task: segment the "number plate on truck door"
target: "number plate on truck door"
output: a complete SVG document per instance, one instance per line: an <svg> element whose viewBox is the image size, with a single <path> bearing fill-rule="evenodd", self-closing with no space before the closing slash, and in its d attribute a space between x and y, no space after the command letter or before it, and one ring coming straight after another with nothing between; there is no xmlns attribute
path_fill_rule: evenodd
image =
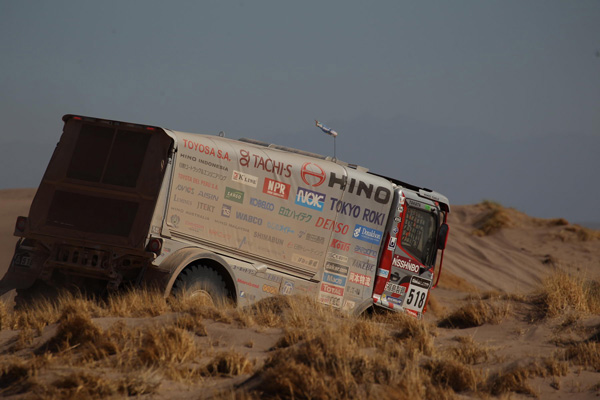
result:
<svg viewBox="0 0 600 400"><path fill-rule="evenodd" d="M417 276L412 276L405 298L403 307L417 312L421 312L424 306L426 301L429 288L431 284L431 281Z"/></svg>

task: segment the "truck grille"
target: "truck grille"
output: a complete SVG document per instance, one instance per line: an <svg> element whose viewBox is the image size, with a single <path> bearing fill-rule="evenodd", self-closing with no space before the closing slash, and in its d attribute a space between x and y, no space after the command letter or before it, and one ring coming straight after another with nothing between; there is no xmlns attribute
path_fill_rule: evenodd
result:
<svg viewBox="0 0 600 400"><path fill-rule="evenodd" d="M85 248L66 246L62 246L57 249L55 261L63 265L92 268L107 269L109 265L109 253L104 251L89 248Z"/></svg>

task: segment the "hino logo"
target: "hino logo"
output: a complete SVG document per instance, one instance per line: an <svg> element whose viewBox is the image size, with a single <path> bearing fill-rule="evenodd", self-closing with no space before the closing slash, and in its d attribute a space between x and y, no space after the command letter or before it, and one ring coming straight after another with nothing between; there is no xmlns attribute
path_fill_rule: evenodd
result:
<svg viewBox="0 0 600 400"><path fill-rule="evenodd" d="M315 187L319 186L324 183L326 177L326 173L321 167L316 164L309 162L307 162L302 165L301 170L301 178L305 184L310 186Z"/></svg>
<svg viewBox="0 0 600 400"><path fill-rule="evenodd" d="M388 204L391 197L391 191L387 188L382 186L378 186L375 188L373 184L368 184L362 181L351 178L348 185L347 191L358 196L363 196L368 199L372 199L376 202L382 204ZM335 173L331 171L328 186L333 188L335 185L339 185L340 189L345 190L347 181L346 176L337 177Z"/></svg>

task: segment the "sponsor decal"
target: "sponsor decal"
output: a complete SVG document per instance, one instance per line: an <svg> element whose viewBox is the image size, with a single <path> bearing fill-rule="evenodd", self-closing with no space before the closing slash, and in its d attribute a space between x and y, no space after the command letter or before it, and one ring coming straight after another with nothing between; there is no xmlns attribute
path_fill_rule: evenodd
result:
<svg viewBox="0 0 600 400"><path fill-rule="evenodd" d="M183 139L184 147L220 159L224 159L230 161L228 153L216 148L211 147L191 140Z"/></svg>
<svg viewBox="0 0 600 400"><path fill-rule="evenodd" d="M348 243L341 241L337 239L332 239L330 246L331 247L340 250L345 251L349 251L350 247L350 243Z"/></svg>
<svg viewBox="0 0 600 400"><path fill-rule="evenodd" d="M181 197L180 195L178 198L177 194L174 194L173 199L174 202L176 202L188 205L189 206L190 206L194 203L192 201Z"/></svg>
<svg viewBox="0 0 600 400"><path fill-rule="evenodd" d="M323 304L329 305L336 308L341 308L343 298L339 296L334 295L325 293L320 291L318 301Z"/></svg>
<svg viewBox="0 0 600 400"><path fill-rule="evenodd" d="M313 268L317 268L319 263L318 259L313 259L305 256L294 253L293 255L292 253L292 262L304 265Z"/></svg>
<svg viewBox="0 0 600 400"><path fill-rule="evenodd" d="M256 273L256 270L250 268L234 265L233 264L232 268L246 274L253 275L257 274Z"/></svg>
<svg viewBox="0 0 600 400"><path fill-rule="evenodd" d="M269 211L273 211L275 207L273 203L262 200L255 198L250 198L249 204L252 206L264 209Z"/></svg>
<svg viewBox="0 0 600 400"><path fill-rule="evenodd" d="M333 231L336 233L345 234L349 231L349 226L345 224L341 223L335 223L335 221L330 219L326 219L321 217L319 217L315 225L316 227L320 227L324 229Z"/></svg>
<svg viewBox="0 0 600 400"><path fill-rule="evenodd" d="M253 301L255 299L255 295L249 294L244 291L240 291L239 294L240 298L249 299L247 300Z"/></svg>
<svg viewBox="0 0 600 400"><path fill-rule="evenodd" d="M326 178L326 174L324 170L318 165L311 162L307 162L302 165L301 170L301 178L306 185L313 187L317 187L324 183Z"/></svg>
<svg viewBox="0 0 600 400"><path fill-rule="evenodd" d="M390 239L388 245L388 250L393 251L395 249L397 241L397 238L395 237L390 237Z"/></svg>
<svg viewBox="0 0 600 400"><path fill-rule="evenodd" d="M308 222L312 219L312 215L302 212L299 213L294 210L282 206L279 210L279 215L294 219L301 222Z"/></svg>
<svg viewBox="0 0 600 400"><path fill-rule="evenodd" d="M360 240L377 245L380 243L382 236L382 232L377 230L360 225L356 223L354 230L353 237Z"/></svg>
<svg viewBox="0 0 600 400"><path fill-rule="evenodd" d="M320 257L325 253L321 250L314 249L300 244L289 241L287 247L289 248L306 253L310 253L310 255Z"/></svg>
<svg viewBox="0 0 600 400"><path fill-rule="evenodd" d="M199 167L189 165L184 162L180 162L179 165L180 168L190 172L203 175L213 179L224 180L228 177L213 171L209 171ZM194 183L199 184L201 179L194 177L191 181Z"/></svg>
<svg viewBox="0 0 600 400"><path fill-rule="evenodd" d="M356 303L354 301L346 300L345 302L344 300L343 308L341 308L345 311L349 311L355 308Z"/></svg>
<svg viewBox="0 0 600 400"><path fill-rule="evenodd" d="M420 266L409 259L398 255L395 255L393 260L392 262L392 266L405 270L410 272L417 273L420 271Z"/></svg>
<svg viewBox="0 0 600 400"><path fill-rule="evenodd" d="M197 204L197 209L198 209L212 213L214 212L215 206L205 203L198 201Z"/></svg>
<svg viewBox="0 0 600 400"><path fill-rule="evenodd" d="M288 200L291 189L291 185L268 178L264 178L263 193L283 199Z"/></svg>
<svg viewBox="0 0 600 400"><path fill-rule="evenodd" d="M377 256L377 251L372 249L369 249L365 247L359 245L355 245L354 250L355 253L366 256L372 258L376 258Z"/></svg>
<svg viewBox="0 0 600 400"><path fill-rule="evenodd" d="M338 296L343 296L344 292L344 288L327 284L328 283L322 283L321 286L321 292Z"/></svg>
<svg viewBox="0 0 600 400"><path fill-rule="evenodd" d="M417 286L424 289L428 289L431 283L431 281L427 279L416 276L412 276L414 277L411 277L411 285L413 286Z"/></svg>
<svg viewBox="0 0 600 400"><path fill-rule="evenodd" d="M233 201L238 203L243 204L244 196L244 192L228 187L226 187L224 197L227 200Z"/></svg>
<svg viewBox="0 0 600 400"><path fill-rule="evenodd" d="M265 284L263 284L262 289L263 292L275 295L279 294L279 288Z"/></svg>
<svg viewBox="0 0 600 400"><path fill-rule="evenodd" d="M326 272L324 272L323 277L323 281L331 284L343 287L347 284L346 283L347 278L343 276L338 275Z"/></svg>
<svg viewBox="0 0 600 400"><path fill-rule="evenodd" d="M178 191L182 191L193 195L194 193L194 188L192 187L180 184L179 183L176 187L177 192Z"/></svg>
<svg viewBox="0 0 600 400"><path fill-rule="evenodd" d="M292 165L281 162L275 161L269 158L264 158L257 154L252 154L250 151L242 149L240 152L240 157L239 161L240 165L246 167L250 167L262 170L268 172L283 176L289 178L291 175Z"/></svg>
<svg viewBox="0 0 600 400"><path fill-rule="evenodd" d="M230 218L231 214L231 206L227 205L228 204L224 204L222 205L221 216L222 216L226 218Z"/></svg>
<svg viewBox="0 0 600 400"><path fill-rule="evenodd" d="M361 217L361 206L352 204L352 203L336 199L337 198L330 198L331 201L330 210L335 210L337 213L357 218ZM362 213L362 220L371 223L378 225L383 225L385 221L384 219L386 214L381 212L378 212L365 208Z"/></svg>
<svg viewBox="0 0 600 400"><path fill-rule="evenodd" d="M269 222L267 222L267 227L270 229L286 233L294 233L294 230L287 226L280 224Z"/></svg>
<svg viewBox="0 0 600 400"><path fill-rule="evenodd" d="M249 186L256 188L258 184L258 178L255 176L234 170L232 172L232 181L233 181Z"/></svg>
<svg viewBox="0 0 600 400"><path fill-rule="evenodd" d="M249 282L244 280L240 278L237 278L237 282L241 284L249 286L255 288L259 288L259 285L252 282Z"/></svg>
<svg viewBox="0 0 600 400"><path fill-rule="evenodd" d="M290 295L293 293L294 287L294 283L291 281L285 280L283 283L282 287L281 285L281 294L286 295Z"/></svg>
<svg viewBox="0 0 600 400"><path fill-rule="evenodd" d="M257 272L256 275L258 277L274 283L277 284L278 291L283 278L280 276L273 274L261 272Z"/></svg>
<svg viewBox="0 0 600 400"><path fill-rule="evenodd" d="M229 240L231 239L231 235L211 228L209 230L209 234L223 240Z"/></svg>
<svg viewBox="0 0 600 400"><path fill-rule="evenodd" d="M263 222L262 218L258 217L238 211L236 213L236 219L237 219L253 224L260 226L261 226Z"/></svg>
<svg viewBox="0 0 600 400"><path fill-rule="evenodd" d="M194 222L189 221L185 221L184 224L186 228L192 231L197 232L204 232L205 226Z"/></svg>
<svg viewBox="0 0 600 400"><path fill-rule="evenodd" d="M378 269L377 271L377 275L383 277L383 278L387 278L389 275L389 270L382 269Z"/></svg>
<svg viewBox="0 0 600 400"><path fill-rule="evenodd" d="M198 190L198 196L199 196L212 201L218 202L219 198L219 196L211 193L200 190L199 192Z"/></svg>
<svg viewBox="0 0 600 400"><path fill-rule="evenodd" d="M330 262L329 261L325 263L325 270L326 270L333 273L340 274L346 276L348 275L349 269L347 266L344 266L336 263Z"/></svg>
<svg viewBox="0 0 600 400"><path fill-rule="evenodd" d="M295 204L315 210L322 211L324 206L324 202L326 197L324 194L310 190L305 188L299 187L296 196L295 200Z"/></svg>
<svg viewBox="0 0 600 400"><path fill-rule="evenodd" d="M207 220L207 221L211 219L210 218L203 214L200 214L194 211L185 210L185 214L188 215L192 216L198 219Z"/></svg>
<svg viewBox="0 0 600 400"><path fill-rule="evenodd" d="M353 267L361 269L367 271L371 272L372 271L375 269L375 265L364 261L354 259L353 262Z"/></svg>
<svg viewBox="0 0 600 400"><path fill-rule="evenodd" d="M176 228L178 227L180 220L180 219L179 215L175 214L173 214L172 216L171 214L170 220L171 224Z"/></svg>
<svg viewBox="0 0 600 400"><path fill-rule="evenodd" d="M203 180L200 180L200 185L211 189L218 190L218 184L216 184L216 183Z"/></svg>
<svg viewBox="0 0 600 400"><path fill-rule="evenodd" d="M402 299L390 296L385 296L384 294L385 298L385 301L396 306L401 307L403 302Z"/></svg>
<svg viewBox="0 0 600 400"><path fill-rule="evenodd" d="M393 234L396 235L398 235L396 234L400 231L399 230L398 226L395 226L392 231Z"/></svg>
<svg viewBox="0 0 600 400"><path fill-rule="evenodd" d="M241 249L244 244L246 244L247 240L247 238L245 235L242 240L241 240L239 245L238 248L239 249Z"/></svg>
<svg viewBox="0 0 600 400"><path fill-rule="evenodd" d="M220 169L224 171L228 171L228 167L223 165L218 164L214 162L200 158L199 159L196 157L192 155L181 153L180 156L181 158L189 160L203 164L203 165L218 169Z"/></svg>
<svg viewBox="0 0 600 400"><path fill-rule="evenodd" d="M249 229L248 228L243 226L239 226L234 224L222 221L216 219L215 218L214 223L222 225L230 228L233 229L242 231L246 233L249 233Z"/></svg>
<svg viewBox="0 0 600 400"><path fill-rule="evenodd" d="M400 295L403 295L406 291L406 287L390 282L387 282L384 290L390 292Z"/></svg>
<svg viewBox="0 0 600 400"><path fill-rule="evenodd" d="M159 234L160 232L160 226L152 225L151 229L151 233L155 234Z"/></svg>
<svg viewBox="0 0 600 400"><path fill-rule="evenodd" d="M278 237L258 232L254 232L254 238L255 238L269 242L278 245L283 245L283 239L278 238Z"/></svg>
<svg viewBox="0 0 600 400"><path fill-rule="evenodd" d="M305 239L308 241L319 244L323 244L325 239L324 237L316 235L310 233L306 233ZM299 237L303 236L301 235L303 234L299 234Z"/></svg>
<svg viewBox="0 0 600 400"><path fill-rule="evenodd" d="M350 272L350 274L349 281L353 283L359 284L363 286L370 286L371 284L371 277L369 276L353 272Z"/></svg>
<svg viewBox="0 0 600 400"><path fill-rule="evenodd" d="M359 287L353 286L355 285L348 285L346 286L346 290L345 288L347 294L350 295L357 297L361 297L362 289Z"/></svg>
<svg viewBox="0 0 600 400"><path fill-rule="evenodd" d="M327 255L328 257L338 262L345 263L349 262L348 261L348 257L344 255L336 253L330 252Z"/></svg>
<svg viewBox="0 0 600 400"><path fill-rule="evenodd" d="M332 188L337 184L341 190L345 190L350 193L365 197L373 200L378 203L387 205L391 198L391 191L387 187L381 186L376 187L372 184L368 184L362 181L351 178L347 183L347 177L343 175L339 177L332 171L327 185Z"/></svg>

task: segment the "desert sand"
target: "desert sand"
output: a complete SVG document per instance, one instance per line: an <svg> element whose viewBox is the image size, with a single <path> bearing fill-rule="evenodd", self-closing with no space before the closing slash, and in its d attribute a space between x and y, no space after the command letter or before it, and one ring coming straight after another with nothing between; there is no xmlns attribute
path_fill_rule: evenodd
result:
<svg viewBox="0 0 600 400"><path fill-rule="evenodd" d="M220 311L191 312L183 306L157 306L158 310L117 312L115 307L88 310L89 329L101 337L114 335L116 325L136 330L145 340L128 339L128 346L151 347L153 342L141 332L148 327L175 326L195 334L195 343L187 354L197 354L196 358L167 361L174 365L198 365L198 375L166 372L155 365L119 363L99 364L104 356L83 362L77 345L41 355L58 338L71 314L58 310L35 328L16 320L12 311L10 296L5 296L0 315L0 395L9 398L53 398L87 396L102 397L138 395L144 398L234 398L234 392L240 398L292 398L376 397L385 398L430 398L434 396L453 398L595 398L600 396L600 320L596 306L600 303L600 232L573 225L562 219L547 220L534 218L489 202L475 205L454 206L449 217L450 233L439 287L433 291L429 309L421 324L432 347L419 347L415 361L427 384L407 380L400 384L391 377L376 385L366 378L351 392L313 392L305 384L295 391L293 379L279 389L273 389L273 371L287 368L276 363L285 353L306 345L308 338L295 338L289 347L280 344L287 339L299 305L283 309L266 305L270 313L226 308ZM35 191L31 189L0 190L0 275L5 274L17 240L11 235L17 215L26 215ZM408 322L378 316L349 322L340 317L340 323L364 327L363 323L409 331L416 329ZM445 369L454 359L459 360L461 371L478 376L469 381ZM215 368L224 353L237 360L237 370ZM566 286L555 282L567 282L592 290L581 292L589 299L573 297ZM142 365L135 378L114 365L138 365ZM550 293L563 300L554 310L544 305ZM366 357L368 369L375 346L366 344L360 351ZM100 364L105 386L89 378L99 371ZM407 349L410 345L397 332L392 337ZM186 315L192 315L198 322L180 323ZM314 373L309 369L294 369L296 375ZM483 317L479 320L466 311L474 309ZM328 314L323 321L333 324L336 317ZM24 366L16 378L14 365ZM466 324L457 316L470 314ZM125 354L125 346L115 354ZM128 335L122 332L117 342ZM140 348L133 353L140 358ZM385 362L395 363L392 356Z"/></svg>

